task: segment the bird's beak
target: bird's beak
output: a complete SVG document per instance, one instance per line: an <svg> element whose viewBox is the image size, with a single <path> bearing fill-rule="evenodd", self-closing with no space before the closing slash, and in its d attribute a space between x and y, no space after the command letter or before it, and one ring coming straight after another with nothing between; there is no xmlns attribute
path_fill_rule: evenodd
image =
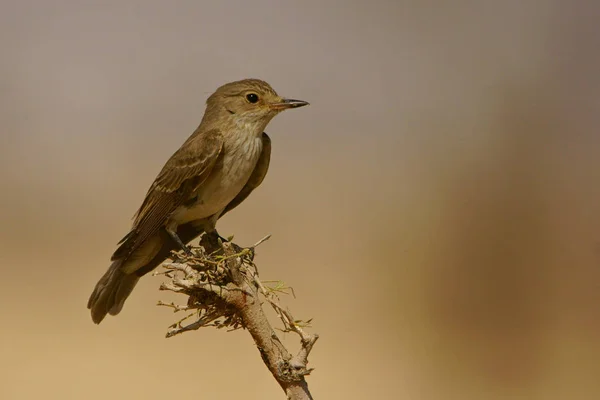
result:
<svg viewBox="0 0 600 400"><path fill-rule="evenodd" d="M282 99L282 101L278 103L272 103L270 106L271 109L278 110L283 110L292 108L296 108L304 106L309 105L309 103L305 101L292 99Z"/></svg>

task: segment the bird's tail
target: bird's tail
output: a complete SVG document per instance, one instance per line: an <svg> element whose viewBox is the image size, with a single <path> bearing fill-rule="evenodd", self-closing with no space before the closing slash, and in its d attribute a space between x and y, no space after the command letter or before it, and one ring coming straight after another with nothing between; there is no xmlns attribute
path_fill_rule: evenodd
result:
<svg viewBox="0 0 600 400"><path fill-rule="evenodd" d="M140 277L135 274L126 274L121 267L123 260L115 260L97 284L88 301L87 308L91 310L92 321L98 325L108 313L112 315L117 315L123 307L125 301L130 294L137 283Z"/></svg>

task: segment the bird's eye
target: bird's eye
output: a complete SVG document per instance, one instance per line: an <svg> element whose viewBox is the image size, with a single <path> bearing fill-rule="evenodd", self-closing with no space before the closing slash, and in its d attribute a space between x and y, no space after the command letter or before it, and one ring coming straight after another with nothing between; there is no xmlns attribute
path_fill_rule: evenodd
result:
<svg viewBox="0 0 600 400"><path fill-rule="evenodd" d="M258 102L259 98L257 94L253 93L250 93L246 95L246 99L251 103L254 103Z"/></svg>

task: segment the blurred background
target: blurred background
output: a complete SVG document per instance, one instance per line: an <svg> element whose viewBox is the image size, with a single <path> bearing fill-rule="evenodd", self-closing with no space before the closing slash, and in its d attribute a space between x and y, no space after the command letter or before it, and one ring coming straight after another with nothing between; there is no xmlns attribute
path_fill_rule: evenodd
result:
<svg viewBox="0 0 600 400"><path fill-rule="evenodd" d="M264 184L241 206L220 221L219 231L248 246L270 232L274 237L259 248L257 258L263 279L280 279L294 287L297 297L284 299L297 318L310 319L321 338L312 352L310 387L316 399L588 399L600 397L600 319L600 4L592 1L329 1L280 2L276 1L5 1L0 1L0 179L2 190L0 202L0 324L0 399L158 399L191 395L209 399L282 399L283 394L264 366L247 332L206 329L165 340L166 327L178 318L155 302L177 299L157 290L162 277L144 277L119 316L94 326L85 304L159 169L201 121L206 97L224 82L250 77L266 79L281 95L307 100L312 106L279 115L266 129L273 141L272 165ZM286 334L286 341L295 352L298 339Z"/></svg>

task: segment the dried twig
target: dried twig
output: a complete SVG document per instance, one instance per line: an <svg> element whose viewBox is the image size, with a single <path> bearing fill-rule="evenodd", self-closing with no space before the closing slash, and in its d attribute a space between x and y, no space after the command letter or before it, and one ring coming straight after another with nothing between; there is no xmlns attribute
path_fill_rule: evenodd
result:
<svg viewBox="0 0 600 400"><path fill-rule="evenodd" d="M268 235L249 248L242 248L231 242L223 243L213 237L206 235L202 238L201 247L191 249L194 256L188 257L181 252L172 254L173 262L162 264L167 272L163 274L172 280L160 285L160 290L167 290L188 295L187 305L158 302L159 305L172 308L174 312L185 311L194 311L169 327L167 337L208 326L232 330L244 328L250 332L266 365L287 395L288 399L312 399L305 378L313 369L307 367L309 355L319 335L307 333L304 328L309 326L310 320L306 321L296 320L288 309L281 306L277 293L285 293L286 287L269 288L264 285L259 278L258 270L253 261L255 248L271 237ZM283 345L266 317L261 304L261 296L270 304L282 322L284 332L294 332L300 336L301 348L293 357ZM186 325L182 324L195 316L196 320Z"/></svg>

